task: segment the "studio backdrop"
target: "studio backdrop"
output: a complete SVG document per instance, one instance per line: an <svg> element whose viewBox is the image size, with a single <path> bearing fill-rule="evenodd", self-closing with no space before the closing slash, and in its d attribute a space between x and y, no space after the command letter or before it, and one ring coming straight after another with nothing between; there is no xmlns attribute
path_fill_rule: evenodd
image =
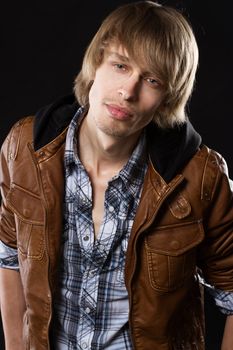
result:
<svg viewBox="0 0 233 350"><path fill-rule="evenodd" d="M2 15L0 36L1 44L1 62L0 145L2 143L12 125L23 116L34 114L39 108L62 96L72 93L74 79L80 68L85 49L102 21L110 11L119 5L129 2L116 0L84 1L73 0L59 1L41 1L5 3L5 8L0 10ZM175 6L184 13L192 24L196 35L200 51L200 60L197 78L192 98L188 107L188 115L198 132L202 135L204 143L218 151L223 155L228 163L230 174L233 178L232 139L232 92L233 70L232 66L233 58L233 33L230 3L226 0L219 2L209 0L165 1L160 0L163 4ZM206 301L207 349L214 350L219 348L224 319L207 296ZM4 349L2 334L0 349Z"/></svg>

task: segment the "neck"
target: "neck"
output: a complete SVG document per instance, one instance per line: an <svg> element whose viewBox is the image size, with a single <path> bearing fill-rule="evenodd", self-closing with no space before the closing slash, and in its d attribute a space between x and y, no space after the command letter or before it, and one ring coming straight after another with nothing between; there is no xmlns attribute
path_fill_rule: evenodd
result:
<svg viewBox="0 0 233 350"><path fill-rule="evenodd" d="M136 144L138 140L139 136L138 134L131 137L127 137L127 139L110 136L105 134L99 130L94 130L88 124L87 118L85 118L80 128L79 145L79 157L88 173L94 176L99 176L109 174L109 177L112 177L118 173L127 162L131 155Z"/></svg>

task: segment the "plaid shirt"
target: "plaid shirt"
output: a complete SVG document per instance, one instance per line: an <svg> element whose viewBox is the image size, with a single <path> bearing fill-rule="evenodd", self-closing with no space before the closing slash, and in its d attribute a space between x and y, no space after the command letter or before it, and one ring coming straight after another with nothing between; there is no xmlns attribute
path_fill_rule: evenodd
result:
<svg viewBox="0 0 233 350"><path fill-rule="evenodd" d="M78 116L83 112L81 108L72 121L67 134L65 158L66 191L64 201L64 215L63 256L60 274L60 292L54 304L53 333L51 338L56 350L65 349L91 349L95 350L103 348L111 350L132 349L128 325L128 298L124 283L124 265L128 239L140 197L143 180L146 169L146 160L144 152L145 139L142 137L130 160L118 175L110 181L105 198L105 210L103 222L97 239L95 241L91 215L92 195L90 180L78 158L76 134ZM220 310L226 314L233 314L233 293L223 291L207 286ZM18 269L17 250L10 248L0 241L0 268Z"/></svg>
<svg viewBox="0 0 233 350"><path fill-rule="evenodd" d="M78 150L76 137L80 110L73 119L68 130L65 149L65 169L66 185L64 203L64 218L63 255L59 277L59 293L54 304L54 313L53 336L55 349L102 349L121 350L132 349L128 323L128 315L129 311L128 296L124 281L124 274L125 258L129 237L138 205L147 165L144 133L128 162L119 173L109 181L105 194L104 207L104 217L97 237L95 240L92 217L92 187L88 175L78 157Z"/></svg>

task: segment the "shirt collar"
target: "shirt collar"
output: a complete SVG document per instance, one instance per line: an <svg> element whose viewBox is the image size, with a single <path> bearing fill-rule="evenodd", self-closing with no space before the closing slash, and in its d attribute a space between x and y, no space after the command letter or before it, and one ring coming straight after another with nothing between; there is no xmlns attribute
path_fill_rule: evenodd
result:
<svg viewBox="0 0 233 350"><path fill-rule="evenodd" d="M84 107L80 107L75 114L70 123L68 129L66 137L65 149L65 153L64 158L65 167L67 167L73 163L77 163L77 161L79 161L78 155L77 140L77 131L85 115L85 111Z"/></svg>

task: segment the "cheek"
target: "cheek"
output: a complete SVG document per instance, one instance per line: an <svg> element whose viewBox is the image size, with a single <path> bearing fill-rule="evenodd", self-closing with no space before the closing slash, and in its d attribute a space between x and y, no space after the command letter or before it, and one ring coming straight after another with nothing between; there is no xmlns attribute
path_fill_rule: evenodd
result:
<svg viewBox="0 0 233 350"><path fill-rule="evenodd" d="M145 98L145 105L147 108L147 110L154 114L157 109L159 108L163 101L163 97L159 95L155 95L157 96L147 96L147 98Z"/></svg>
<svg viewBox="0 0 233 350"><path fill-rule="evenodd" d="M94 81L91 88L89 92L89 103L90 107L97 109L98 105L102 98L101 97L101 89L99 88L98 87L95 81Z"/></svg>
<svg viewBox="0 0 233 350"><path fill-rule="evenodd" d="M89 101L93 103L97 102L98 101L103 98L106 93L107 90L106 83L102 78L97 75L93 83L89 92Z"/></svg>
<svg viewBox="0 0 233 350"><path fill-rule="evenodd" d="M89 101L91 101L96 98L96 96L98 89L97 90L96 85L95 81L94 81L90 89L89 94Z"/></svg>

